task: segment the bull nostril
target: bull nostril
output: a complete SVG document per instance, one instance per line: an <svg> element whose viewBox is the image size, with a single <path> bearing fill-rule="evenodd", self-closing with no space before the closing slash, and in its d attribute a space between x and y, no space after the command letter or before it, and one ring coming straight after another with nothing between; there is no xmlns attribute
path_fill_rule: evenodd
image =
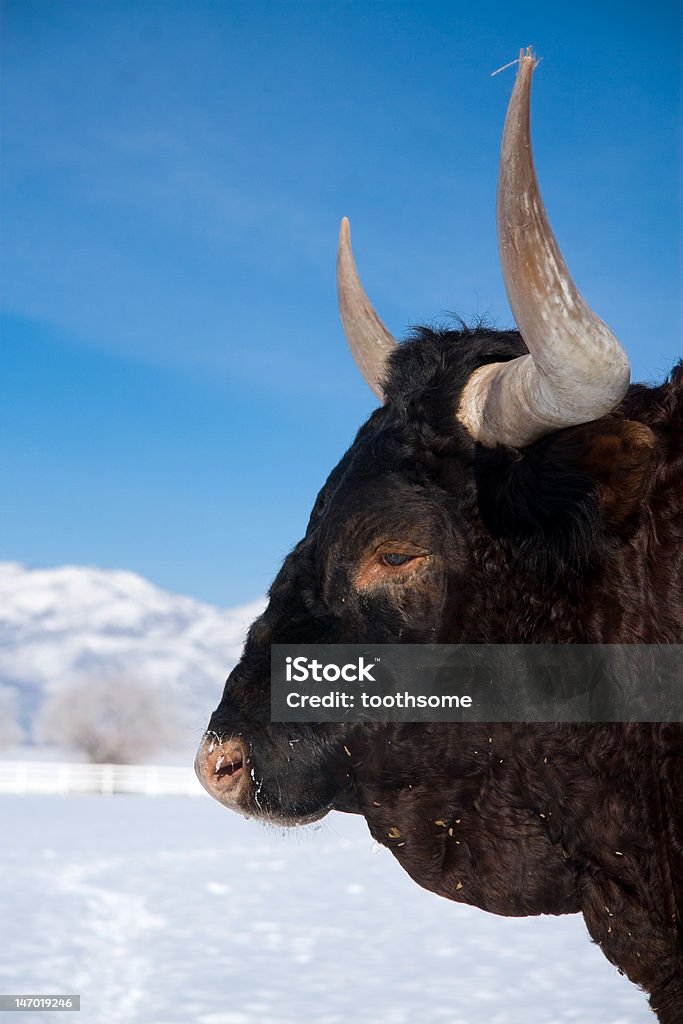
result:
<svg viewBox="0 0 683 1024"><path fill-rule="evenodd" d="M237 774L243 767L243 761L241 756L235 756L232 758L226 758L221 755L216 762L214 769L214 774L221 776L229 776Z"/></svg>

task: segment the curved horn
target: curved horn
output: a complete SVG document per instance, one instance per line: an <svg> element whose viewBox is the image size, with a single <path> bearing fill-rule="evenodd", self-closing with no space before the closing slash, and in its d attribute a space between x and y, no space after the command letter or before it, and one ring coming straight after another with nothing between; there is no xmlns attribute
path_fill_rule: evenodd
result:
<svg viewBox="0 0 683 1024"><path fill-rule="evenodd" d="M520 53L518 74L509 105L503 135L498 186L497 221L502 270L512 312L530 353L507 363L488 364L474 372L464 390L457 416L475 438L488 447L501 443L520 448L553 431L596 419L610 412L623 397L629 385L630 371L627 355L609 329L586 304L572 280L549 223L535 175L530 136L530 104L531 82L536 62L530 48Z"/></svg>
<svg viewBox="0 0 683 1024"><path fill-rule="evenodd" d="M378 398L383 401L384 397L381 386L388 357L398 344L377 315L364 290L359 278L351 247L349 221L345 216L341 223L337 264L337 279L339 308L344 331L353 356L364 378Z"/></svg>

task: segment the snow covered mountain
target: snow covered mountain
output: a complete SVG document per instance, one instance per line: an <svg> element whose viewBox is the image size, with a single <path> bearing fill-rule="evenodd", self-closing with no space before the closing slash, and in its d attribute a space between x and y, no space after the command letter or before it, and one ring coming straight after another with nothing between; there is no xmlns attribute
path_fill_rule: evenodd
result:
<svg viewBox="0 0 683 1024"><path fill-rule="evenodd" d="M74 681L124 678L149 682L169 696L169 704L176 707L184 724L195 733L207 724L208 716L217 703L227 674L239 656L245 630L264 605L259 601L228 610L162 590L133 572L108 570L92 567L67 566L54 569L28 569L17 563L0 563L0 686L15 691L22 725L28 727L41 700Z"/></svg>

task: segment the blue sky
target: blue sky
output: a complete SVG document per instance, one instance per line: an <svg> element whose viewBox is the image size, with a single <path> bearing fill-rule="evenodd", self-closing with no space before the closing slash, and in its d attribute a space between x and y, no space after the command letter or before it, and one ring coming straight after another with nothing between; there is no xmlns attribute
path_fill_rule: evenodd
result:
<svg viewBox="0 0 683 1024"><path fill-rule="evenodd" d="M374 404L345 346L336 309L334 266L339 219L348 214L363 280L386 324L400 336L411 323L439 320L449 311L511 323L498 263L494 220L498 146L515 69L489 77L531 42L543 60L535 76L533 122L538 175L556 233L581 291L627 346L637 379L660 379L681 352L680 221L681 23L676 3L422 3L6 2L3 15L2 260L2 452L3 508L0 556L36 565L83 563L136 570L164 587L228 605L260 595L303 530L314 495Z"/></svg>

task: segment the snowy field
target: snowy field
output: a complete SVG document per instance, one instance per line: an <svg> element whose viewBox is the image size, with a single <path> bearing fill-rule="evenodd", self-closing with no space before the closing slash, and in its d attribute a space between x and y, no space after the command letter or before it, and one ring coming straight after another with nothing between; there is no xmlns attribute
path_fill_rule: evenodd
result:
<svg viewBox="0 0 683 1024"><path fill-rule="evenodd" d="M81 993L82 1012L77 1015L22 1013L23 1022L75 1021L84 1024L424 1024L648 1024L653 1020L643 995L614 970L591 943L579 917L508 920L449 903L418 889L385 851L374 846L363 821L336 814L308 830L274 831L243 820L204 798L2 796L0 800L4 839L0 876L0 992Z"/></svg>

